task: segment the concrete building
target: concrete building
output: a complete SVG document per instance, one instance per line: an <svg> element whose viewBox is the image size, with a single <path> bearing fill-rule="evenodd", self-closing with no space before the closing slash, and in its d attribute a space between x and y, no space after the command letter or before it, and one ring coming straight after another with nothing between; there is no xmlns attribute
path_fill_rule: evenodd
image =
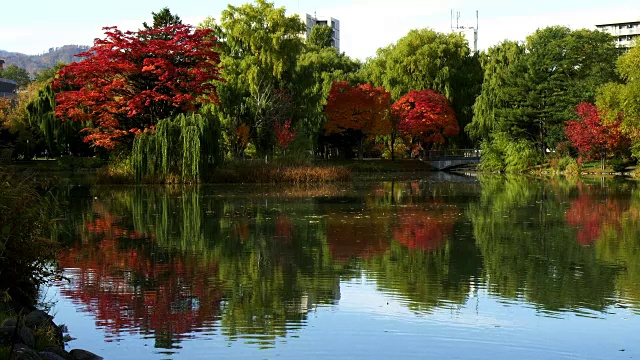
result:
<svg viewBox="0 0 640 360"><path fill-rule="evenodd" d="M623 22L608 23L597 25L596 26L599 30L607 32L612 35L616 38L616 43L619 48L627 49L634 45L634 43L640 41L640 20L635 21Z"/></svg>
<svg viewBox="0 0 640 360"><path fill-rule="evenodd" d="M13 81L8 79L0 78L0 98L14 98L16 95L16 91L18 87L17 83ZM5 62L4 60L0 59L0 70L2 70Z"/></svg>
<svg viewBox="0 0 640 360"><path fill-rule="evenodd" d="M17 92L18 85L17 83L13 81L8 79L0 78L0 98L15 98L17 95L16 90Z"/></svg>
<svg viewBox="0 0 640 360"><path fill-rule="evenodd" d="M323 25L331 27L332 31L332 43L331 45L340 51L340 24L339 20L331 17L327 18L319 18L310 14L306 14L306 36L307 40L310 37L313 27Z"/></svg>

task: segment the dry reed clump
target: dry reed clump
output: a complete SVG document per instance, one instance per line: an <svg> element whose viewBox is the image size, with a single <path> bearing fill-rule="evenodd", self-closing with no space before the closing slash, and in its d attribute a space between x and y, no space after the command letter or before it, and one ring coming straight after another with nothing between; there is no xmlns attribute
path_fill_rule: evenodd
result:
<svg viewBox="0 0 640 360"><path fill-rule="evenodd" d="M205 175L204 183L250 183L273 184L281 183L296 184L306 184L350 181L352 177L352 171L346 166L321 166L299 165L254 164L246 163L239 163L214 170L210 173ZM105 167L98 169L96 173L96 183L101 184L134 184L138 183L149 184L175 184L192 183L181 179L179 175L171 174L164 176L146 177L137 182L134 173L130 167L122 163L113 163Z"/></svg>
<svg viewBox="0 0 640 360"><path fill-rule="evenodd" d="M347 167L341 166L319 166L297 165L271 165L261 164L259 165L238 165L231 168L227 168L219 169L212 174L211 182L224 183L286 183L297 184L320 183L347 181L351 180L351 172Z"/></svg>
<svg viewBox="0 0 640 360"><path fill-rule="evenodd" d="M322 183L338 181L347 181L351 179L351 173L348 169L343 167L332 166L330 167L295 167L279 168L278 171L279 175L278 182L295 183Z"/></svg>

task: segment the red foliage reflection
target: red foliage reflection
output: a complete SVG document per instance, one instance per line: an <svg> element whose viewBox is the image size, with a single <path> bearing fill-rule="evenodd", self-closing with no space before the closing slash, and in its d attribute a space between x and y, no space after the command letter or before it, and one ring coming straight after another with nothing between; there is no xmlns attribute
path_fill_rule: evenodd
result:
<svg viewBox="0 0 640 360"><path fill-rule="evenodd" d="M594 197L583 193L576 199L572 203L571 207L567 210L566 219L568 225L578 228L577 241L582 245L589 245L593 243L600 237L603 227L610 226L614 226L619 229L620 225L620 217L623 212L626 211L620 203L614 199L608 199L601 201L596 200Z"/></svg>
<svg viewBox="0 0 640 360"><path fill-rule="evenodd" d="M125 330L176 335L187 333L202 328L216 319L222 295L220 285L214 280L218 265L189 254L175 254L157 247L153 241L143 239L142 234L127 230L118 225L115 217L95 207L97 218L85 224L85 230L96 240L87 245L87 238L59 255L59 264L67 269L66 274L70 279L69 284L62 287L61 293L82 306L84 310L93 313L96 318L96 324L115 334Z"/></svg>
<svg viewBox="0 0 640 360"><path fill-rule="evenodd" d="M404 210L399 216L399 220L393 231L394 238L402 244L412 250L422 250L431 251L436 249L445 243L446 239L450 238L453 233L454 226L459 214L458 210L454 207L448 207L443 206L430 209L420 209L412 208Z"/></svg>
<svg viewBox="0 0 640 360"><path fill-rule="evenodd" d="M286 214L282 214L277 217L275 226L274 237L284 240L285 242L289 242L292 240L292 236L294 232L294 228L295 228L293 223Z"/></svg>

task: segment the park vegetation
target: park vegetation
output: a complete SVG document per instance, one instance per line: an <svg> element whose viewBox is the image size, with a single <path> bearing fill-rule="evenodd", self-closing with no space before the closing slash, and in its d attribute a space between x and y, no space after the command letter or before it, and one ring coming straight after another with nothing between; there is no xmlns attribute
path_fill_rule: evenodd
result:
<svg viewBox="0 0 640 360"><path fill-rule="evenodd" d="M524 172L547 162L562 171L570 163L577 172L586 161L600 161L603 170L608 163L622 169L640 155L640 110L637 105L639 48L621 54L612 37L604 32L553 26L538 30L523 42L505 41L481 52L472 52L461 33L444 34L428 29L413 30L396 42L380 49L363 63L331 47L331 28L316 26L307 41L300 35L306 30L300 18L265 0L238 6L229 5L218 19L208 18L196 26L187 25L167 8L153 14L153 22L134 32L105 27L105 37L95 41L78 62L43 71L32 80L20 68L6 67L2 76L13 77L22 86L17 99L0 101L0 138L14 160L38 157L94 157L107 164L99 177L106 182L189 183L248 178L266 182L281 181L283 168L295 168L297 172L316 168L321 160L379 158L395 159L420 156L430 149L482 148L481 169L494 172ZM327 182L332 176L295 177ZM344 169L339 169L335 180L344 179Z"/></svg>

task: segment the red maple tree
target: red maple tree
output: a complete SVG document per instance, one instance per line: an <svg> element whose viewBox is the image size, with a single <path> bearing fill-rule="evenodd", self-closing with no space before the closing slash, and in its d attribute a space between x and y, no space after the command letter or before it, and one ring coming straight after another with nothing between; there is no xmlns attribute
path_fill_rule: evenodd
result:
<svg viewBox="0 0 640 360"><path fill-rule="evenodd" d="M326 107L327 121L324 126L325 133L330 134L349 132L358 142L358 158L362 159L363 140L370 136L385 135L391 132L391 123L389 118L390 94L382 87L375 88L370 84L351 86L347 81L333 82Z"/></svg>
<svg viewBox="0 0 640 360"><path fill-rule="evenodd" d="M567 137L583 156L590 158L600 158L602 163L602 169L605 169L605 161L607 154L616 152L630 144L629 138L623 134L620 128L621 120L609 123L605 123L597 106L586 102L583 102L577 105L576 109L578 116L578 120L568 121L565 130Z"/></svg>
<svg viewBox="0 0 640 360"><path fill-rule="evenodd" d="M96 39L93 48L79 55L84 60L69 65L60 70L54 82L54 88L56 92L56 117L69 120L87 122L85 142L112 150L117 144L137 133L153 127L158 121L181 112L194 111L199 104L217 103L217 88L214 81L221 81L219 63L218 44L210 29L195 30L190 26L183 24L124 33L115 27L104 27L106 39Z"/></svg>
<svg viewBox="0 0 640 360"><path fill-rule="evenodd" d="M426 142L441 144L445 143L445 136L453 136L458 134L460 129L456 119L455 113L449 102L445 96L433 90L427 89L418 91L414 90L402 97L396 102L392 106L393 115L399 117L399 130L402 136L414 139L421 143Z"/></svg>
<svg viewBox="0 0 640 360"><path fill-rule="evenodd" d="M276 122L275 128L276 142L279 148L285 150L291 143L294 140L297 133L297 129L291 129L291 121L287 120L282 124Z"/></svg>

